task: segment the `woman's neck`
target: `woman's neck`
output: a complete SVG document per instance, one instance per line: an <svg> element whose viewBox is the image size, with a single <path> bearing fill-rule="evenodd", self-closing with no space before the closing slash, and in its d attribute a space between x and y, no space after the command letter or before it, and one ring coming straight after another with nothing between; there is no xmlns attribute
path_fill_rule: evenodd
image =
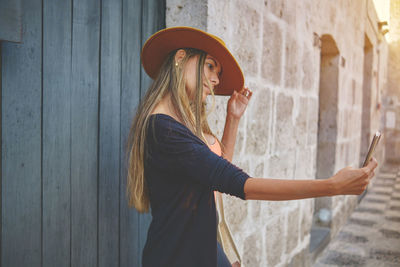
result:
<svg viewBox="0 0 400 267"><path fill-rule="evenodd" d="M177 116L175 111L174 111L171 99L170 94L167 94L156 106L151 113L152 114L157 114L159 113L166 114L172 117L177 121L183 124L183 123ZM215 138L211 135L207 135L203 134L203 138L206 140L207 144L211 144L212 145L216 142Z"/></svg>
<svg viewBox="0 0 400 267"><path fill-rule="evenodd" d="M170 94L165 95L162 99L156 106L151 113L151 114L155 114L159 113L166 114L172 117L176 120L182 123L178 118L178 117L174 111L171 99Z"/></svg>

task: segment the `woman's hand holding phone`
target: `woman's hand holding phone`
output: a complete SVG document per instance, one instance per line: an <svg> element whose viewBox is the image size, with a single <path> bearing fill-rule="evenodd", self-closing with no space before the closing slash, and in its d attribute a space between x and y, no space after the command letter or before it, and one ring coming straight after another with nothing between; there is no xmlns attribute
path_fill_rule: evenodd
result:
<svg viewBox="0 0 400 267"><path fill-rule="evenodd" d="M330 178L332 182L334 192L334 195L360 195L366 188L370 181L375 175L374 171L378 164L375 158L372 158L366 166L361 168L346 167L338 171L334 176Z"/></svg>

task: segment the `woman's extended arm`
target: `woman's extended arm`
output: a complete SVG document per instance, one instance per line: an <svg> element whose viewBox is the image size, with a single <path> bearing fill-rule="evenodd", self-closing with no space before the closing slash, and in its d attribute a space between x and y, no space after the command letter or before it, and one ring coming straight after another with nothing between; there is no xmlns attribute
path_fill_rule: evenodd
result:
<svg viewBox="0 0 400 267"><path fill-rule="evenodd" d="M244 185L244 192L247 200L290 200L337 195L359 195L365 190L370 180L374 175L374 171L377 166L377 161L373 158L367 166L359 169L357 168L347 167L342 169L333 176L327 179L311 180L285 180L275 179L249 178Z"/></svg>

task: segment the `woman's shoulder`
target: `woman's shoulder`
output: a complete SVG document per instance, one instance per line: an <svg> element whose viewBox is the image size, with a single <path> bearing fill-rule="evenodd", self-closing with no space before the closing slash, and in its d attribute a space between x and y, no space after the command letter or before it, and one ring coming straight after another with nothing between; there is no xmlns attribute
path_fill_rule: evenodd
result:
<svg viewBox="0 0 400 267"><path fill-rule="evenodd" d="M199 138L192 133L191 130L171 116L167 114L161 113L154 113L149 116L148 131L149 133L153 133L153 136L163 139L165 138L172 139L178 138L181 139L186 139L198 142L203 142Z"/></svg>
<svg viewBox="0 0 400 267"><path fill-rule="evenodd" d="M157 129L162 130L185 130L186 132L186 128L190 133L190 130L184 125L176 120L176 119L169 115L164 113L154 113L149 115L149 126L152 125Z"/></svg>

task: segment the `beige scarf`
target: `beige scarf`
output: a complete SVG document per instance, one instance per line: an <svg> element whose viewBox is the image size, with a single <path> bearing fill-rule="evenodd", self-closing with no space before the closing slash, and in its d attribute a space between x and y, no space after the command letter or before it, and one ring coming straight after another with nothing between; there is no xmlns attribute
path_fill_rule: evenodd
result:
<svg viewBox="0 0 400 267"><path fill-rule="evenodd" d="M216 192L217 207L219 218L217 234L217 239L220 243L227 257L231 264L237 261L237 262L241 263L241 259L233 239L229 228L225 219L224 214L222 194L220 192Z"/></svg>

